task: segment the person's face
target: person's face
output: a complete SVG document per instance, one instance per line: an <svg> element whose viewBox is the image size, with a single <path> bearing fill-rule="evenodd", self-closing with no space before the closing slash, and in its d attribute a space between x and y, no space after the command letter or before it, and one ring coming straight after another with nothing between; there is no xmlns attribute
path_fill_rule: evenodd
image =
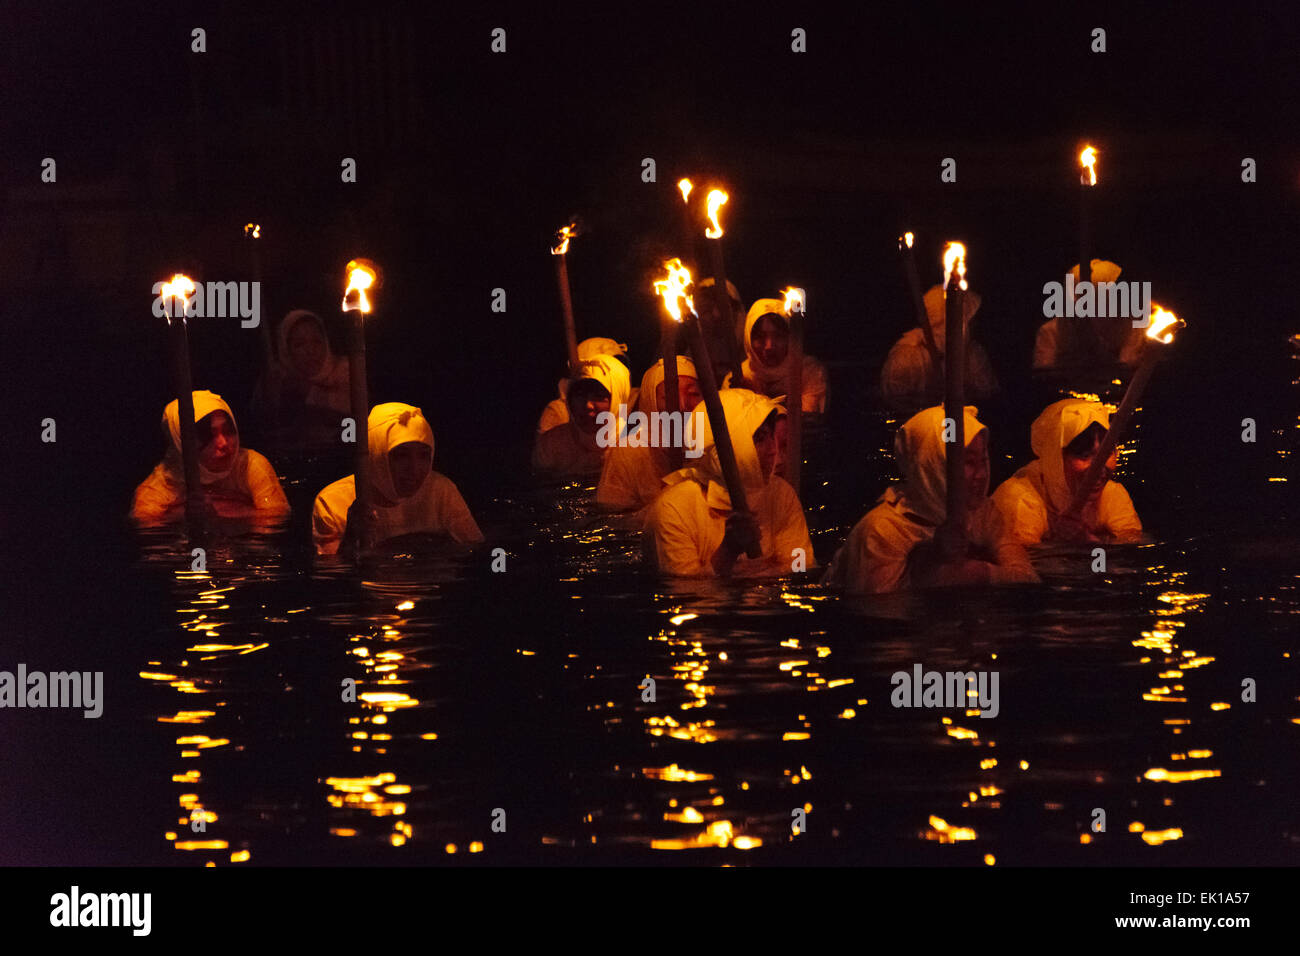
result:
<svg viewBox="0 0 1300 956"><path fill-rule="evenodd" d="M609 412L611 408L611 397L609 391L593 380L583 380L572 387L568 404L572 420L582 431L594 434L599 430L598 416L603 412Z"/></svg>
<svg viewBox="0 0 1300 956"><path fill-rule="evenodd" d="M679 411L689 412L703 399L696 377L678 374ZM666 392L665 383L661 381L656 386L656 397L657 407L662 410L666 410Z"/></svg>
<svg viewBox="0 0 1300 956"><path fill-rule="evenodd" d="M778 456L779 449L776 431L777 416L773 414L754 432L753 438L764 479L770 478L773 473Z"/></svg>
<svg viewBox="0 0 1300 956"><path fill-rule="evenodd" d="M967 488L967 497L968 507L973 510L986 495L989 477L988 432L983 430L966 446L964 458L964 471Z"/></svg>
<svg viewBox="0 0 1300 956"><path fill-rule="evenodd" d="M1084 455L1075 455L1068 451L1063 452L1064 472L1067 488L1072 496L1076 494L1085 474L1099 450L1104 436L1098 436ZM1088 494L1087 501L1097 501L1106 482L1118 467L1117 450L1113 449L1100 478Z"/></svg>
<svg viewBox="0 0 1300 956"><path fill-rule="evenodd" d="M212 472L225 472L232 466L239 449L239 438L233 422L224 412L216 411L205 417L210 421L210 439L200 448L199 459L204 468Z"/></svg>
<svg viewBox="0 0 1300 956"><path fill-rule="evenodd" d="M751 330L751 344L760 362L769 367L778 367L784 363L788 354L789 342L789 330L780 319L771 315L760 318Z"/></svg>
<svg viewBox="0 0 1300 956"><path fill-rule="evenodd" d="M314 321L301 319L295 323L288 336L289 359L293 368L301 377L309 378L318 373L324 363L326 354L326 343Z"/></svg>
<svg viewBox="0 0 1300 956"><path fill-rule="evenodd" d="M701 322L707 327L720 323L724 314L721 307L721 298L716 292L715 286L697 289L693 299L693 303Z"/></svg>
<svg viewBox="0 0 1300 956"><path fill-rule="evenodd" d="M394 488L400 498L408 497L418 490L431 471L431 460L432 448L421 442L405 442L391 449L388 455L389 468Z"/></svg>

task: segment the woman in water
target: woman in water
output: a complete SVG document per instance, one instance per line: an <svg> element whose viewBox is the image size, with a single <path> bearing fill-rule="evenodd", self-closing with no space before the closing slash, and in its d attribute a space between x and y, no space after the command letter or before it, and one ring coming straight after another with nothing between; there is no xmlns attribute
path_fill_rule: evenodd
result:
<svg viewBox="0 0 1300 956"><path fill-rule="evenodd" d="M916 327L903 334L890 350L881 371L881 389L883 398L893 408L910 412L935 405L944 399L944 359L946 340L946 320L944 288L936 284L924 296L924 304L934 344L932 349L923 329ZM997 391L998 384L987 354L982 346L969 337L973 318L980 306L981 299L975 292L965 294L966 366L965 388L967 397L981 401Z"/></svg>
<svg viewBox="0 0 1300 956"><path fill-rule="evenodd" d="M790 349L790 330L782 299L759 299L751 307L747 315L744 332L744 343L747 356L742 367L743 386L770 397L789 396L795 354ZM827 408L828 392L826 373L821 363L810 355L804 354L802 364L801 408L804 413L824 414Z"/></svg>
<svg viewBox="0 0 1300 956"><path fill-rule="evenodd" d="M1118 463L1113 451L1097 483L1090 489L1081 508L1074 512L1070 507L1109 427L1109 414L1099 401L1066 399L1050 404L1031 425L1031 447L1037 459L1023 467L998 487L992 498L1003 525L1017 542L1028 545L1044 542L1092 542L1106 540L1134 541L1141 537L1142 525L1126 489L1110 477Z"/></svg>
<svg viewBox="0 0 1300 956"><path fill-rule="evenodd" d="M347 357L333 354L323 320L313 313L299 309L288 313L279 325L279 360L259 383L254 402L259 415L274 432L280 445L302 448L325 446L340 448L341 420L350 413L349 368Z"/></svg>
<svg viewBox="0 0 1300 956"><path fill-rule="evenodd" d="M614 356L601 354L583 363L580 377L569 381L565 391L569 420L536 435L531 462L535 471L556 478L595 477L600 474L606 453L623 426L619 409L626 409L630 396L630 377L626 366Z"/></svg>
<svg viewBox="0 0 1300 956"><path fill-rule="evenodd" d="M977 418L977 408L965 407L963 464L967 511L955 523L947 513L946 452L954 444L943 440L944 409L940 406L919 411L900 428L895 440L895 457L904 481L890 485L855 527L833 561L824 581L860 593L882 593L919 588L981 584L1028 583L1038 581L1025 549L1011 540L999 526L987 496L989 476L988 430ZM948 542L964 540L967 545L954 555Z"/></svg>
<svg viewBox="0 0 1300 956"><path fill-rule="evenodd" d="M255 451L241 447L236 423L230 407L220 396L208 391L196 391L192 393L195 416L199 471L205 509L209 515L232 518L278 519L288 515L290 508L274 469L266 458ZM166 523L184 517L186 491L181 449L179 402L174 400L165 407L162 424L171 444L163 459L136 489L130 515L135 522L144 525Z"/></svg>
<svg viewBox="0 0 1300 956"><path fill-rule="evenodd" d="M773 473L778 458L777 421L786 411L770 398L746 389L724 389L719 393L749 511L733 510L708 416L702 412L691 415L688 447L702 454L664 479L666 488L650 508L643 537L643 549L648 565L667 575L703 577L780 576L815 566L812 546L801 504L792 486ZM755 545L761 554L754 559L746 555Z"/></svg>
<svg viewBox="0 0 1300 956"><path fill-rule="evenodd" d="M401 403L387 403L375 406L368 416L369 477L374 498L370 515L371 538L376 544L405 534L422 532L446 535L459 544L476 544L484 537L452 480L431 469L434 446L433 431L419 408ZM348 475L329 485L317 495L312 516L313 538L317 554L334 554L355 544L355 475Z"/></svg>
<svg viewBox="0 0 1300 956"><path fill-rule="evenodd" d="M677 360L680 419L676 424L671 423L665 428L657 428L655 415L661 423L666 407L664 364L662 358L647 371L641 383L637 410L646 417L635 433L629 422L628 443L611 448L607 451L596 494L596 504L607 511L635 511L638 525L644 520L646 508L664 491L663 478L672 471L670 449L651 444L652 436L657 440L667 433L684 442L686 422L690 413L701 400L695 366L689 358L678 355ZM681 430L668 432L668 428Z"/></svg>

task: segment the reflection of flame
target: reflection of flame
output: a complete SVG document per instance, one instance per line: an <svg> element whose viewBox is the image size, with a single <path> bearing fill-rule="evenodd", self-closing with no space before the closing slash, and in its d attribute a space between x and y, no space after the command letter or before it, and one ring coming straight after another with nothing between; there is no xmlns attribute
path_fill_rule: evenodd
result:
<svg viewBox="0 0 1300 956"><path fill-rule="evenodd" d="M1173 341L1175 331L1184 327L1186 323L1173 313L1152 302L1152 313L1146 333L1148 338L1166 345Z"/></svg>
<svg viewBox="0 0 1300 956"><path fill-rule="evenodd" d="M1151 768L1143 775L1145 779L1155 782L1179 783L1221 776L1221 771L1217 769L1210 769L1186 771L1170 771L1164 768Z"/></svg>
<svg viewBox="0 0 1300 956"><path fill-rule="evenodd" d="M552 247L551 251L553 255L563 255L567 254L567 250L570 239L577 236L579 233L577 221L573 221L561 228L556 234L556 244Z"/></svg>
<svg viewBox="0 0 1300 956"><path fill-rule="evenodd" d="M370 314L372 306L365 292L374 284L376 277L375 271L361 260L353 260L347 265L348 284L346 289L342 307L343 312L358 310L365 314ZM355 291L356 295L353 303L349 304L349 298Z"/></svg>
<svg viewBox="0 0 1300 956"><path fill-rule="evenodd" d="M692 182L687 178L683 178L676 184L682 193L684 202L689 202L689 195L693 188Z"/></svg>
<svg viewBox="0 0 1300 956"><path fill-rule="evenodd" d="M931 814L928 821L932 829L924 833L926 840L936 840L941 843L951 843L961 841L975 840L978 836L972 828L950 826L944 819Z"/></svg>
<svg viewBox="0 0 1300 956"><path fill-rule="evenodd" d="M1079 159L1081 166L1087 170L1088 181L1088 185L1096 185L1097 181L1096 168L1097 150L1089 144L1081 151ZM1081 183L1083 178L1081 174Z"/></svg>
<svg viewBox="0 0 1300 956"><path fill-rule="evenodd" d="M788 316L795 312L802 314L805 312L805 298L803 288L791 287L783 290L784 300L784 310Z"/></svg>
<svg viewBox="0 0 1300 956"><path fill-rule="evenodd" d="M244 233L246 237L250 237L254 239L260 238L260 224L249 222L244 226Z"/></svg>
<svg viewBox="0 0 1300 956"><path fill-rule="evenodd" d="M707 216L712 224L711 228L706 229L706 237L717 240L723 236L723 230L718 221L717 214L719 207L728 201L728 194L722 190L714 189L707 195Z"/></svg>
<svg viewBox="0 0 1300 956"><path fill-rule="evenodd" d="M688 269L682 265L679 258L665 261L664 266L668 271L667 278L654 281L654 294L663 296L666 309L675 321L681 322L683 318L680 302L684 300L688 309L694 314L693 299L686 291L692 287L692 278Z"/></svg>
<svg viewBox="0 0 1300 956"><path fill-rule="evenodd" d="M168 303L168 313L170 317L175 317L171 304L174 299L181 299L180 315L184 316L188 306L188 296L195 292L195 285L189 277L182 274L175 274L170 282L163 283L161 290L161 294Z"/></svg>
<svg viewBox="0 0 1300 956"><path fill-rule="evenodd" d="M959 242L951 241L946 244L943 256L944 274L944 288L946 292L954 268L959 278L959 288L964 291L968 288L965 278L966 270L965 260L966 252L965 246Z"/></svg>

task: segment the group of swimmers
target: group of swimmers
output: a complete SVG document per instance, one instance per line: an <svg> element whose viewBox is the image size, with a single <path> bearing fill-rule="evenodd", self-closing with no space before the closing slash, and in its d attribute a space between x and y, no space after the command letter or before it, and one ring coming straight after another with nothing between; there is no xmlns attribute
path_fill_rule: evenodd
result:
<svg viewBox="0 0 1300 956"><path fill-rule="evenodd" d="M786 476L787 401L797 400L806 421L815 424L828 409L827 375L821 362L793 348L783 301L759 298L747 311L730 281L724 294L699 284L696 300L734 453L745 507L734 507L692 359L676 355L677 407L685 413L685 460L650 440L602 441L612 414L618 434L630 437L666 408L664 360L653 363L633 390L623 344L596 337L578 344L578 373L564 379L539 419L532 455L533 470L548 477L596 479L596 505L642 528L645 562L664 576L778 577L817 568L801 501ZM1026 547L1041 543L1137 539L1143 530L1128 494L1110 475L1116 466L1114 452L1091 488L1080 487L1110 425L1106 407L1098 400L1071 398L1051 403L1032 424L1033 459L989 495L989 433L972 405L964 410L966 514L948 516L942 395L943 289L937 286L924 296L932 335L911 329L891 350L881 373L882 394L895 408L926 404L901 425L893 447L902 482L890 485L853 529L822 580L861 594L976 583L1030 583L1039 580ZM367 435L373 499L368 517L376 543L413 533L434 533L468 546L484 537L454 483L433 469L433 431L419 407L388 402L370 410ZM256 403L264 417L337 444L348 408L348 362L332 353L323 322L311 312L295 310L279 326L280 358L257 392ZM290 510L274 469L264 456L242 447L230 405L212 392L195 391L194 403L204 507L210 515L281 520ZM185 497L178 404L173 400L163 414L170 446L162 462L137 489L131 515L141 525L173 521L184 515ZM317 554L349 553L355 546L355 479L349 474L328 485L315 497L311 528ZM986 354L970 342L967 381L976 400L998 388ZM1066 364L1060 349L1069 337L1043 327L1034 365ZM1135 361L1128 335L1099 330L1090 340L1112 350L1111 362ZM642 423L630 429L620 414L629 407L643 413ZM967 294L966 327L979 307L979 296ZM789 396L799 362L800 396ZM1094 259L1093 272L1112 270L1119 268Z"/></svg>

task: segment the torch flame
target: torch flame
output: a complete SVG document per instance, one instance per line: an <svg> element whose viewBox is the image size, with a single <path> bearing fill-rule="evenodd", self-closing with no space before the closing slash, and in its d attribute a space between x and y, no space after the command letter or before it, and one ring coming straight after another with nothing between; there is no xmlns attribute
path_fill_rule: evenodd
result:
<svg viewBox="0 0 1300 956"><path fill-rule="evenodd" d="M169 318L176 318L173 304L175 299L181 299L181 305L180 316L184 317L188 304L188 296L195 291L195 285L189 277L182 274L175 274L170 282L164 283L160 291L164 299L168 304L168 312Z"/></svg>
<svg viewBox="0 0 1300 956"><path fill-rule="evenodd" d="M552 247L551 251L553 255L563 255L567 254L567 250L570 239L577 236L579 233L578 222L575 220L561 228L556 234L556 244Z"/></svg>
<svg viewBox="0 0 1300 956"><path fill-rule="evenodd" d="M692 182L687 178L683 178L676 184L682 193L684 202L689 202L689 195L693 188Z"/></svg>
<svg viewBox="0 0 1300 956"><path fill-rule="evenodd" d="M1167 345L1173 341L1175 331L1185 327L1186 323L1173 313L1166 310L1157 304L1152 303L1152 313L1146 333L1147 338Z"/></svg>
<svg viewBox="0 0 1300 956"><path fill-rule="evenodd" d="M687 291L693 286L691 274L678 257L664 262L664 266L668 271L666 278L653 282L655 294L663 297L666 310L675 321L681 322L684 317L679 303L683 300L694 315L693 298Z"/></svg>
<svg viewBox="0 0 1300 956"><path fill-rule="evenodd" d="M794 287L790 287L783 291L784 298L784 310L787 315L797 312L801 314L805 313L805 294L802 288Z"/></svg>
<svg viewBox="0 0 1300 956"><path fill-rule="evenodd" d="M260 238L260 224L249 222L244 226L244 233L246 237L250 237L254 239Z"/></svg>
<svg viewBox="0 0 1300 956"><path fill-rule="evenodd" d="M1089 144L1081 151L1079 159L1081 167L1086 168L1088 179L1088 185L1095 186L1097 182L1096 167L1097 155L1097 150Z"/></svg>
<svg viewBox="0 0 1300 956"><path fill-rule="evenodd" d="M373 308L366 294L366 290L370 289L376 280L376 272L362 260L353 260L347 265L348 284L346 288L342 306L344 312L358 310L364 314L369 314ZM355 299L351 304L348 300L356 292Z"/></svg>
<svg viewBox="0 0 1300 956"><path fill-rule="evenodd" d="M946 244L943 256L944 274L944 283L945 295L954 268L959 278L959 286L964 292L967 288L967 283L965 279L966 269L965 261L966 251L965 246L959 242L951 241Z"/></svg>
<svg viewBox="0 0 1300 956"><path fill-rule="evenodd" d="M914 238L914 234L909 231L904 234L901 241L910 249L913 247Z"/></svg>
<svg viewBox="0 0 1300 956"><path fill-rule="evenodd" d="M711 228L705 229L706 238L717 239L722 238L723 230L718 221L717 214L719 207L728 201L728 194L722 190L714 189L707 195L707 215L712 224Z"/></svg>

